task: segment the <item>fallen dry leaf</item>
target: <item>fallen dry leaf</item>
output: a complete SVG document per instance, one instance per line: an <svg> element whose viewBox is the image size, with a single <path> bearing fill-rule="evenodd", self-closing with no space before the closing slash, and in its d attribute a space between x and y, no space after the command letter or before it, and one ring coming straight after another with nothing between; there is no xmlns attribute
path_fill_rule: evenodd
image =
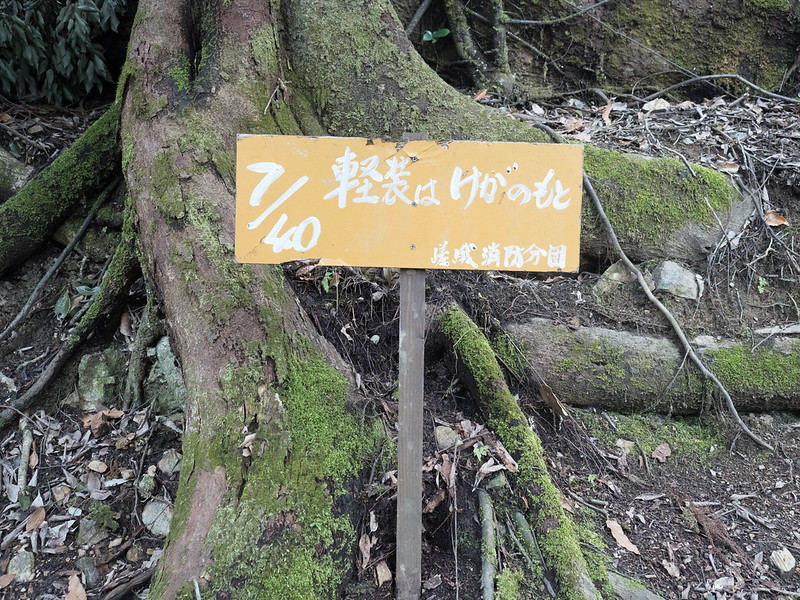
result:
<svg viewBox="0 0 800 600"><path fill-rule="evenodd" d="M86 600L87 596L84 588L77 573L70 576L68 587L68 591L64 599L65 600Z"/></svg>
<svg viewBox="0 0 800 600"><path fill-rule="evenodd" d="M680 577L680 570L678 566L673 562L667 561L665 558L662 562L662 565L669 575L676 578Z"/></svg>
<svg viewBox="0 0 800 600"><path fill-rule="evenodd" d="M29 457L28 465L30 469L35 469L38 464L39 460L38 454L36 451L35 447L31 447L31 453Z"/></svg>
<svg viewBox="0 0 800 600"><path fill-rule="evenodd" d="M613 104L613 100L609 99L601 115L604 122L606 126L610 126L611 122L609 117L612 109Z"/></svg>
<svg viewBox="0 0 800 600"><path fill-rule="evenodd" d="M733 174L738 173L739 169L739 165L736 163L728 161L717 161L717 169L722 172Z"/></svg>
<svg viewBox="0 0 800 600"><path fill-rule="evenodd" d="M635 544L632 543L622 529L619 523L615 520L607 520L606 523L614 538L621 547L635 554L640 555L640 552Z"/></svg>
<svg viewBox="0 0 800 600"><path fill-rule="evenodd" d="M0 576L0 589L7 587L14 579L17 574L4 574Z"/></svg>
<svg viewBox="0 0 800 600"><path fill-rule="evenodd" d="M568 133L582 129L584 126L584 122L582 119L574 118L570 118L565 121L564 126L565 128L563 132Z"/></svg>
<svg viewBox="0 0 800 600"><path fill-rule="evenodd" d="M33 512L29 518L26 524L25 531L29 532L36 529L44 522L45 516L45 510L42 506Z"/></svg>
<svg viewBox="0 0 800 600"><path fill-rule="evenodd" d="M422 585L424 589L429 590L435 589L440 586L442 582L442 578L440 574L435 574L425 581Z"/></svg>
<svg viewBox="0 0 800 600"><path fill-rule="evenodd" d="M642 106L642 110L646 112L657 111L662 110L666 110L670 108L670 103L662 98L657 98L646 103Z"/></svg>
<svg viewBox="0 0 800 600"><path fill-rule="evenodd" d="M92 460L87 465L89 469L95 472L100 473L105 473L108 469L107 464L102 461L98 460Z"/></svg>
<svg viewBox="0 0 800 600"><path fill-rule="evenodd" d="M375 577L378 587L382 586L383 584L392 580L392 574L385 560L378 562L375 568Z"/></svg>
<svg viewBox="0 0 800 600"><path fill-rule="evenodd" d="M81 418L84 428L90 428L94 436L98 437L108 425L108 419L117 419L123 416L123 411L116 409L106 409L85 416Z"/></svg>
<svg viewBox="0 0 800 600"><path fill-rule="evenodd" d="M365 533L361 537L359 541L359 548L362 554L362 560L361 569L365 569L369 563L371 551L372 543L369 534Z"/></svg>
<svg viewBox="0 0 800 600"><path fill-rule="evenodd" d="M491 97L492 93L488 93L488 88L484 88L480 90L472 97L473 101L480 101L487 98Z"/></svg>
<svg viewBox="0 0 800 600"><path fill-rule="evenodd" d="M764 215L767 225L774 227L780 226L789 224L787 220L775 210L768 210Z"/></svg>
<svg viewBox="0 0 800 600"><path fill-rule="evenodd" d="M437 506L445 499L446 493L444 489L440 489L426 504L423 508L422 511L423 514L428 514L434 511Z"/></svg>
<svg viewBox="0 0 800 600"><path fill-rule="evenodd" d="M539 382L538 389L542 401L553 411L554 415L562 419L568 417L568 413L566 408L558 398L550 386L543 382Z"/></svg>
<svg viewBox="0 0 800 600"><path fill-rule="evenodd" d="M665 442L656 447L653 452L651 456L659 461L659 462L664 463L667 457L671 456L671 449L668 443Z"/></svg>

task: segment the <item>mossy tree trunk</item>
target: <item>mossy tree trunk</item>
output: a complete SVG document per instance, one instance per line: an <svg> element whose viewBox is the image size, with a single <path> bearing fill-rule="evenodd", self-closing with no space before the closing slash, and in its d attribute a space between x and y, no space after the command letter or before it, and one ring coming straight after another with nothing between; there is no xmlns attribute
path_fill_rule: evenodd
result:
<svg viewBox="0 0 800 600"><path fill-rule="evenodd" d="M280 3L240 0L140 1L119 94L123 166L137 219L143 252L142 268L157 287L182 363L188 391L183 467L170 538L150 593L153 599L193 596L195 581L209 598L334 598L350 572L356 537L348 511L349 485L381 438L383 431L360 418L336 352L315 333L275 267L238 265L233 257L235 134L240 133L377 136L399 138L404 131L421 131L436 139L547 141L542 133L483 108L446 85L413 50L388 0L354 3L343 0L284 0ZM635 180L640 199L655 198L654 211L684 197L705 210L708 196L716 207L737 198L731 187L714 174L691 182L678 162L656 161L675 185L665 191L660 181ZM625 156L587 151L586 167L612 189L627 190L631 170L645 172Z"/></svg>

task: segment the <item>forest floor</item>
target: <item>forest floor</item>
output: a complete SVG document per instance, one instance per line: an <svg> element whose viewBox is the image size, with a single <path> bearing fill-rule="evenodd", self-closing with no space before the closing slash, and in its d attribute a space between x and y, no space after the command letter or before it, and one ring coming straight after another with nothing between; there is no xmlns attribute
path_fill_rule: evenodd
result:
<svg viewBox="0 0 800 600"><path fill-rule="evenodd" d="M562 494L562 504L586 533L583 542L602 551L611 569L638 580L665 598L687 600L784 598L800 596L800 571L781 574L773 565L773 553L785 551L800 560L800 414L743 414L746 423L778 450L769 454L742 436L713 401L703 415L680 419L651 414L625 416L575 408L560 425L527 383L509 376L509 384L543 443L551 475ZM180 449L180 414L158 414L149 406L125 408L118 397L87 413L66 402L75 386L79 356L48 393L49 403L31 411L27 422L33 438L25 489L19 487L23 432L10 430L0 442L0 599L118 599L131 592L143 596L164 538L143 526L142 510L150 499L174 501L178 475L163 462ZM522 110L499 109L520 120L541 122L575 141L656 156L671 155L722 170L756 188L774 225L765 229L754 216L735 247L720 247L703 267L707 293L703 302L675 304L677 319L695 332L738 337L751 334L754 347L762 339L752 333L756 328L800 322L795 296L798 274L787 255L800 249L800 120L796 106L744 96L733 101L719 98L697 103L668 103L649 112L618 101L585 106L581 100L527 106ZM479 471L492 458L494 433L485 429L479 407L455 376L448 353L433 347L426 357L424 459L423 599L444 600L480 598L481 556L476 487L484 487L496 476ZM313 321L352 366L372 413L394 433L397 415L398 280L392 270L328 268L293 263L284 270ZM485 330L535 317L554 319L574 328L597 325L670 336L669 327L641 296L612 311L595 301L591 290L607 264L585 264L579 274L516 277L504 273L428 272L428 314L454 300ZM57 349L100 277L107 257L86 245L79 248L46 286L32 313L0 347L0 401L12 399L32 384ZM395 472L391 469L366 476L361 489L360 550L353 558L360 576L347 589L347 598L393 598L394 590L385 573L394 571ZM0 130L4 148L13 141L20 156L39 168L76 137L101 110L68 113L37 107L0 105L0 119L35 144ZM54 240L0 284L0 328L11 321L64 245ZM89 341L84 355L112 347L126 353L145 301L140 286L133 289L119 325ZM499 515L497 551L501 569L518 570L526 560ZM25 550L35 558L30 582L2 574ZM154 492L139 485L148 474L155 482ZM511 488L501 486L493 494L512 496ZM97 228L97 236L113 234L113 227ZM454 474L455 487L447 486L445 474ZM777 251L776 235L789 250ZM447 449L445 439L462 441ZM86 533L90 519L98 531Z"/></svg>

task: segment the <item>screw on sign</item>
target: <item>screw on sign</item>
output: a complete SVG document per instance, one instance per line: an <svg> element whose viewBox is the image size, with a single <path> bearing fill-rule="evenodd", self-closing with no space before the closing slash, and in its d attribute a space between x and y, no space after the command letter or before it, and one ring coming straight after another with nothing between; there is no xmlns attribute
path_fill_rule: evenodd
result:
<svg viewBox="0 0 800 600"><path fill-rule="evenodd" d="M576 145L422 141L388 142L358 138L320 138L241 135L237 145L236 257L241 263L278 263L300 259L318 259L321 265L401 267L399 368L397 564L396 583L398 600L418 600L421 587L421 491L425 268L530 271L574 271L578 268L583 148Z"/></svg>

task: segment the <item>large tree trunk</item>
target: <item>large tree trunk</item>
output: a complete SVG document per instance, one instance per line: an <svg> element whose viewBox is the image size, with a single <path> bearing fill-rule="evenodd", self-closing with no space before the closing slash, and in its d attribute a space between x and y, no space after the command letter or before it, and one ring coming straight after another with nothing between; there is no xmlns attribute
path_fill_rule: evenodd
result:
<svg viewBox="0 0 800 600"><path fill-rule="evenodd" d="M344 0L285 0L279 5L245 0L160 2L141 0L121 86L123 161L144 249L143 270L156 285L181 359L188 391L184 459L172 530L150 597L171 599L199 584L206 598L333 598L351 570L355 533L348 513L348 482L356 477L368 454L380 441L383 432L352 416L353 401L346 378L329 365L341 366L341 358L314 332L276 268L237 264L233 257L235 133L319 134L399 137L404 131L421 131L436 139L546 141L543 133L483 108L444 84L414 51L387 0L355 4ZM677 161L654 161L673 185L663 190L663 178L648 180L644 166L622 155L588 151L587 167L606 187L627 193L632 180L639 198L656 198L654 212L681 198L712 219L706 198L718 209L738 197L724 180L710 171L693 181ZM242 444L253 433L250 456L244 456Z"/></svg>

